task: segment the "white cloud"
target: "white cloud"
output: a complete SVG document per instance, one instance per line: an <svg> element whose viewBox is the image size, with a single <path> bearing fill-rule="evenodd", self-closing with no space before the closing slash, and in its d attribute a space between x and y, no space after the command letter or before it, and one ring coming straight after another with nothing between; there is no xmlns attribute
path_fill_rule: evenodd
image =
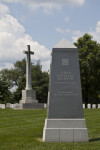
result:
<svg viewBox="0 0 100 150"><path fill-rule="evenodd" d="M9 12L9 10L7 6L2 4L1 2L0 4L0 16L5 14Z"/></svg>
<svg viewBox="0 0 100 150"><path fill-rule="evenodd" d="M30 3L34 3L37 4L35 3L40 4L53 3L64 4L77 5L83 5L85 2L85 0L27 0L29 1L25 0L0 0L2 1L6 2L4 1L9 2L22 2L26 3L25 2Z"/></svg>
<svg viewBox="0 0 100 150"><path fill-rule="evenodd" d="M33 3L28 4L32 11L33 10L34 11L38 9L43 9L43 12L47 14L50 14L52 11L52 9L57 10L61 10L61 5L55 3L51 3L45 2L47 3L43 3L39 2L41 3L37 3L31 2Z"/></svg>
<svg viewBox="0 0 100 150"><path fill-rule="evenodd" d="M90 31L88 32L87 33L93 36L93 40L95 40L100 43L100 21L98 21L94 30L90 28ZM85 33L86 32L82 32L79 30L73 32L73 37L72 38L74 42L76 42L78 38L83 36Z"/></svg>
<svg viewBox="0 0 100 150"><path fill-rule="evenodd" d="M64 34L64 30L59 27L57 27L56 30L56 32L63 34Z"/></svg>
<svg viewBox="0 0 100 150"><path fill-rule="evenodd" d="M63 20L66 22L70 21L69 20L69 17L67 17Z"/></svg>
<svg viewBox="0 0 100 150"><path fill-rule="evenodd" d="M49 68L50 56L50 52L45 46L41 45L37 42L32 40L32 39L29 35L25 33L25 30L23 26L19 23L17 19L8 14L9 10L6 6L2 4L2 8L6 8L5 9L4 13L2 10L2 15L0 15L0 69L7 67L7 68L12 67L13 63L14 63L18 60L20 60L24 58L26 56L23 54L23 50L26 49L26 45L31 45L31 49L36 53L34 54L36 55L32 56L32 61L41 60L41 62L43 66L43 70L47 70Z"/></svg>
<svg viewBox="0 0 100 150"><path fill-rule="evenodd" d="M57 27L56 29L56 33L57 32L64 35L67 33L70 33L71 32L70 29L65 28L67 29L63 29L59 27Z"/></svg>
<svg viewBox="0 0 100 150"><path fill-rule="evenodd" d="M53 9L57 9L57 10L61 9L61 7L66 5L75 6L82 6L85 2L85 0L2 0L0 1L7 2L17 2L24 3L25 5L25 3L29 6L34 10L41 8L43 8L44 12L49 13L51 13L49 12Z"/></svg>
<svg viewBox="0 0 100 150"><path fill-rule="evenodd" d="M99 33L100 35L100 21L98 21L97 24L96 29L96 33Z"/></svg>
<svg viewBox="0 0 100 150"><path fill-rule="evenodd" d="M98 41L100 44L100 21L97 22L97 23L94 31L91 31L88 33L92 35L94 40Z"/></svg>
<svg viewBox="0 0 100 150"><path fill-rule="evenodd" d="M69 29L65 29L65 33L70 33L72 31Z"/></svg>
<svg viewBox="0 0 100 150"><path fill-rule="evenodd" d="M11 63L1 63L0 61L0 70L8 68L8 69L13 68L13 64Z"/></svg>
<svg viewBox="0 0 100 150"><path fill-rule="evenodd" d="M79 31L81 30L75 30L77 31L73 31L73 38L72 36L73 42L76 42L79 37L83 36L84 32Z"/></svg>

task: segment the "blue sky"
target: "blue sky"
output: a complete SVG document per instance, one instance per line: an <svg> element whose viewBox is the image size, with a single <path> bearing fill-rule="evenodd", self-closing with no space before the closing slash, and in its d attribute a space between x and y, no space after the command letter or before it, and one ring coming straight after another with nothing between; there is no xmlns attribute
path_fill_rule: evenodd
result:
<svg viewBox="0 0 100 150"><path fill-rule="evenodd" d="M23 49L26 49L26 44L30 44L32 49L35 53L35 54L32 58L32 62L34 62L39 59L40 60L43 67L43 70L47 70L49 69L50 59L50 54L53 47L57 43L64 38L68 40L73 43L75 41L81 36L86 33L87 33L91 34L94 38L95 41L96 39L99 43L100 41L100 17L99 13L100 9L100 1L98 0L50 0L0 0L0 48L1 46L0 53L0 69L13 67L13 64L18 60L20 60L25 57L23 53Z"/></svg>

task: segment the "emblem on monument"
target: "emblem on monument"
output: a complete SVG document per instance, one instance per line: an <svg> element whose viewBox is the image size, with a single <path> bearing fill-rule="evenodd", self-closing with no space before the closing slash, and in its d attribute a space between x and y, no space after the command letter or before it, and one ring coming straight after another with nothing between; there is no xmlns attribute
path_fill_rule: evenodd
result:
<svg viewBox="0 0 100 150"><path fill-rule="evenodd" d="M69 65L69 59L62 59L62 65Z"/></svg>

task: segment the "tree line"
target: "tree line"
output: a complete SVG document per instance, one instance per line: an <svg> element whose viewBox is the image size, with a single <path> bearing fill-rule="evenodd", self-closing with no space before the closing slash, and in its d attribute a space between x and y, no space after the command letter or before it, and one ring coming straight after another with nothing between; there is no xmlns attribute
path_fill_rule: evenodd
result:
<svg viewBox="0 0 100 150"><path fill-rule="evenodd" d="M77 40L78 41L73 44L78 48L79 52L80 74L81 74L82 94L84 104L85 102L86 108L88 103L96 103L94 104L100 103L100 44L95 41L94 41L92 36L88 34L85 34ZM21 92L24 88L25 90L26 80L26 62L24 58L22 61L18 61L14 64L14 68L12 69L5 69L1 70L0 75L0 102L3 103L9 102L12 103L19 102L19 101L21 98ZM47 101L48 90L49 82L49 76L48 72L46 72L42 71L42 67L40 61L38 61L36 65L32 64L31 63L32 77L32 86L34 90L36 90L37 95L37 99L38 99L40 103L46 103ZM10 90L13 89L13 91Z"/></svg>
<svg viewBox="0 0 100 150"><path fill-rule="evenodd" d="M1 73L0 80L0 101L1 103L5 103L9 102L11 103L15 103L19 102L20 99L21 101L22 94L22 90L24 90L26 85L26 61L24 58L22 61L18 61L14 64L14 68L12 69L5 69L1 70L0 75ZM41 103L46 103L47 101L48 86L49 82L49 76L48 72L42 71L42 67L39 60L37 63L35 65L31 63L32 82L32 88L37 91L36 92L37 96L36 94L37 100Z"/></svg>

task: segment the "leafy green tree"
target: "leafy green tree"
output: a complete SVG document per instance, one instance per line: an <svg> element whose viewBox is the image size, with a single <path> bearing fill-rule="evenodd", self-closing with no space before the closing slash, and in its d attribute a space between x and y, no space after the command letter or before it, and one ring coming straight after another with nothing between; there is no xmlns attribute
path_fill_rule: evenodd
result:
<svg viewBox="0 0 100 150"><path fill-rule="evenodd" d="M100 81L100 44L99 44L91 38L94 38L91 35L87 34L83 35L85 36L79 38L74 44L79 50L79 54L80 70L81 75L82 89L83 101L85 102L85 106L87 109L87 104L90 103L98 103L98 93L100 93L100 83L99 85Z"/></svg>
<svg viewBox="0 0 100 150"><path fill-rule="evenodd" d="M26 89L25 88L26 82L26 61L24 58L22 61L18 61L14 64L14 68L12 69L5 69L1 71L2 75L6 75L6 77L9 81L11 84L11 88L17 87L15 91L13 93L13 103L18 102L19 102L20 99L21 101L22 94L22 90ZM36 90L37 97L38 101L42 103L46 103L47 101L48 88L49 76L47 72L43 72L42 69L42 67L39 60L36 65L35 65L31 63L32 79L32 86L34 90Z"/></svg>
<svg viewBox="0 0 100 150"><path fill-rule="evenodd" d="M38 61L36 65L32 65L32 85L34 90L36 90L37 95L37 99L38 99L40 103L46 103L47 101L48 89L49 81L49 77L48 72L42 72L42 66L40 65L40 61Z"/></svg>
<svg viewBox="0 0 100 150"><path fill-rule="evenodd" d="M14 90L13 97L14 102L19 102L20 99L21 101L22 94L22 90L25 89L26 79L26 74L25 76L26 72L26 60L24 59L21 61L17 61L14 65L14 74L17 74L15 76L15 80L13 81L17 84L15 84L17 87L15 92Z"/></svg>
<svg viewBox="0 0 100 150"><path fill-rule="evenodd" d="M22 89L25 89L25 81L26 83L25 78L25 76L26 62L24 58L22 61L18 61L14 64L14 68L12 69L3 69L1 72L1 74L7 78L11 84L11 89L17 89L15 90L14 90L12 94L13 94L13 98L11 100L12 103L19 102L20 98L21 100Z"/></svg>
<svg viewBox="0 0 100 150"><path fill-rule="evenodd" d="M9 81L10 80L6 80L8 79L4 76L0 75L0 103L3 103L10 102L11 99L12 101L12 94L10 90L11 85Z"/></svg>
<svg viewBox="0 0 100 150"><path fill-rule="evenodd" d="M1 70L1 74L4 76L6 76L6 77L9 81L10 82L12 87L14 86L18 86L19 84L20 77L21 79L22 77L25 78L25 74L26 70L25 72L26 66L26 62L24 58L22 61L18 61L14 64L14 68L12 69L5 69Z"/></svg>

